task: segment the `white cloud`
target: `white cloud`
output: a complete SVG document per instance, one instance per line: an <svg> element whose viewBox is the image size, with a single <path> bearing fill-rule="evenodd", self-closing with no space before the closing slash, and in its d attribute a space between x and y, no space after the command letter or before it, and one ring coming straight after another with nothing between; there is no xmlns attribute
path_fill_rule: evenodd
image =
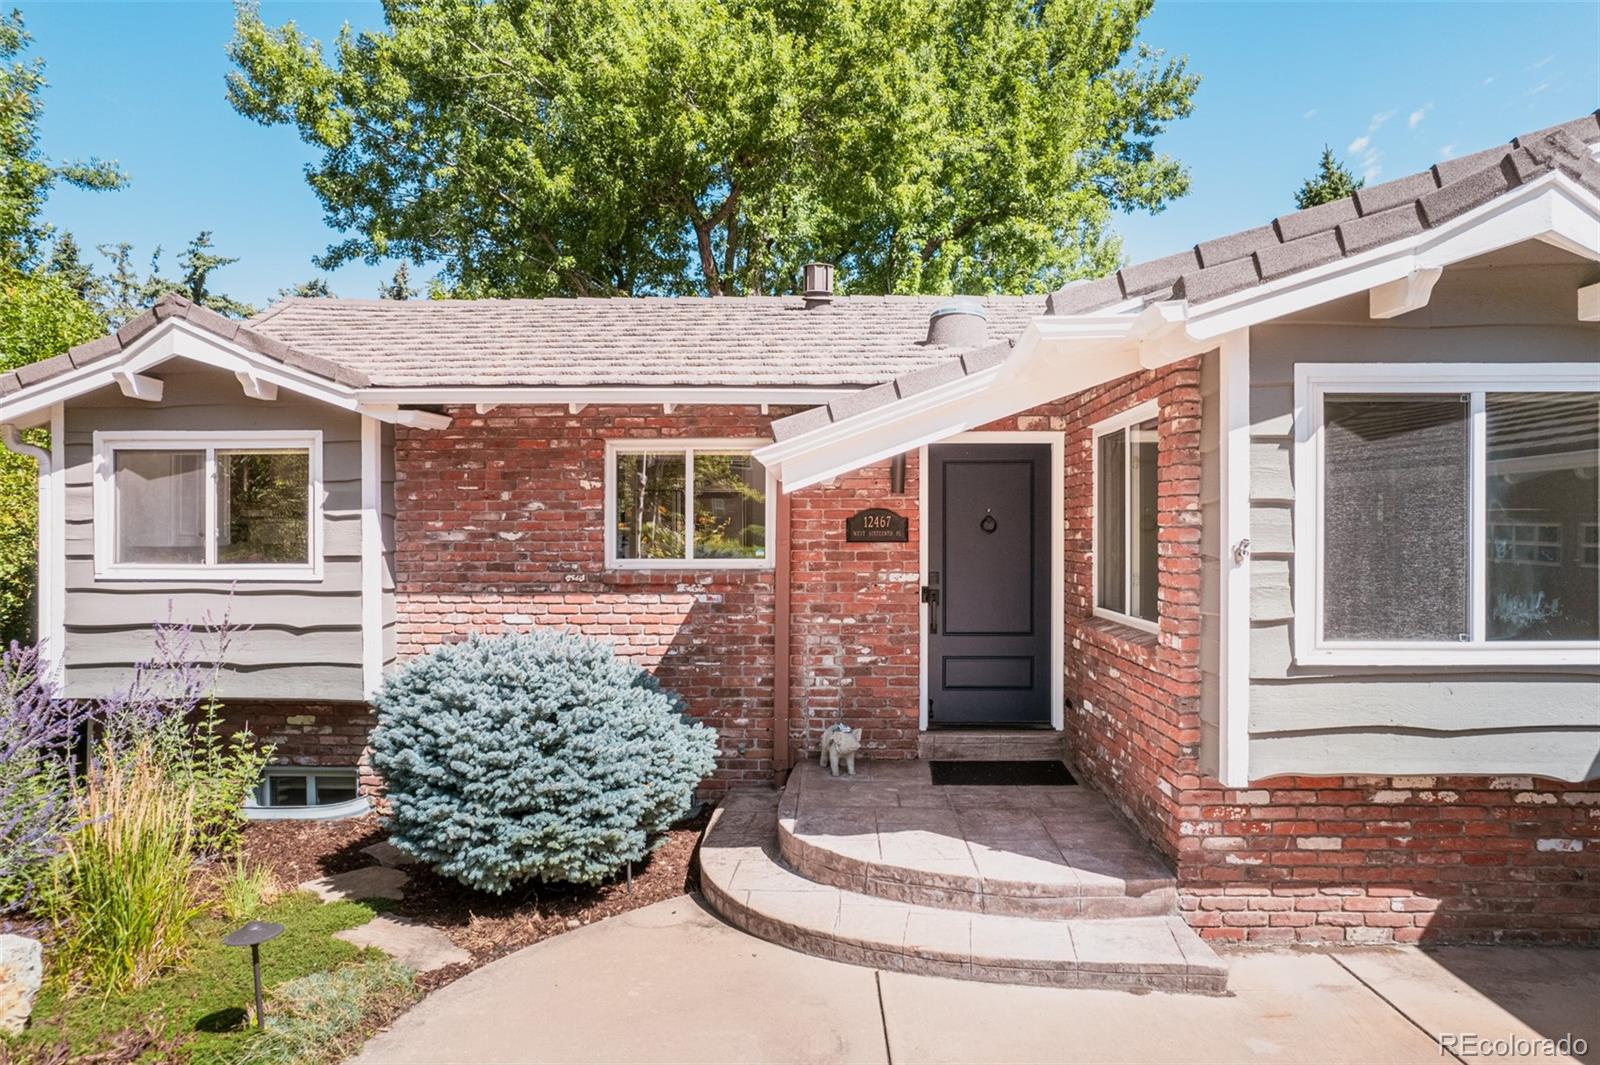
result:
<svg viewBox="0 0 1600 1065"><path fill-rule="evenodd" d="M1382 152L1375 148L1368 148L1360 157L1359 164L1362 168L1362 175L1365 181L1369 184L1373 183L1382 172L1381 162L1383 157Z"/></svg>
<svg viewBox="0 0 1600 1065"><path fill-rule="evenodd" d="M1449 159L1454 158L1458 145L1453 142L1440 147L1437 153L1440 159Z"/></svg>
<svg viewBox="0 0 1600 1065"><path fill-rule="evenodd" d="M1531 71L1540 69L1555 61L1555 56L1552 54L1543 57L1530 64L1527 69Z"/></svg>
<svg viewBox="0 0 1600 1065"><path fill-rule="evenodd" d="M1434 102L1430 102L1411 112L1408 117L1408 128L1415 129L1423 121L1434 106Z"/></svg>
<svg viewBox="0 0 1600 1065"><path fill-rule="evenodd" d="M1354 155L1358 154L1365 150L1370 143L1371 137L1364 135L1353 140L1348 146L1347 150L1349 154Z"/></svg>
<svg viewBox="0 0 1600 1065"><path fill-rule="evenodd" d="M1373 115L1368 128L1369 133L1374 132L1397 114L1396 109L1382 112Z"/></svg>
<svg viewBox="0 0 1600 1065"><path fill-rule="evenodd" d="M1551 87L1555 79L1547 79L1528 91L1527 95L1533 96L1541 94Z"/></svg>
<svg viewBox="0 0 1600 1065"><path fill-rule="evenodd" d="M1491 84L1496 80L1496 76L1492 75L1483 79L1481 83L1482 86L1487 86Z"/></svg>
<svg viewBox="0 0 1600 1065"><path fill-rule="evenodd" d="M1316 117L1319 114L1318 109L1313 108L1308 110L1303 113L1302 118L1305 120L1309 120Z"/></svg>

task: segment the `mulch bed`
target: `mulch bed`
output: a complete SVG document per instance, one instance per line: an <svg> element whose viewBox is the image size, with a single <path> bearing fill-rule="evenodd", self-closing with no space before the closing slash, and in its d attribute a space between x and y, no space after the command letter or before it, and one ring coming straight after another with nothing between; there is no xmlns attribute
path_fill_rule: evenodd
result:
<svg viewBox="0 0 1600 1065"><path fill-rule="evenodd" d="M623 875L601 885L533 884L500 896L479 892L415 866L406 868L410 878L403 901L385 904L389 911L439 928L472 957L472 961L419 976L417 985L425 990L434 990L505 954L593 922L696 890L695 851L711 811L707 808L670 829L658 848L641 864L634 866L631 891ZM336 822L255 822L245 831L248 860L269 866L282 886L291 887L305 881L375 864L360 850L387 837L375 816Z"/></svg>

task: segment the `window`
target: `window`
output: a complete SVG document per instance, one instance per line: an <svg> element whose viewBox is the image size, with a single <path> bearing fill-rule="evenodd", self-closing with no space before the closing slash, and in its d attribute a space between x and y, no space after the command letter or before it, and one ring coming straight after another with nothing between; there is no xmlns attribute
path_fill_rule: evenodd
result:
<svg viewBox="0 0 1600 1065"><path fill-rule="evenodd" d="M1094 533L1094 613L1151 632L1157 631L1158 607L1157 488L1158 454L1157 405L1151 401L1094 427L1095 518Z"/></svg>
<svg viewBox="0 0 1600 1065"><path fill-rule="evenodd" d="M357 770L345 767L268 767L245 803L247 813L256 818L295 817L335 817L365 812L366 804L359 795Z"/></svg>
<svg viewBox="0 0 1600 1065"><path fill-rule="evenodd" d="M760 567L769 566L767 536L774 505L767 472L749 453L750 442L718 441L613 441L608 448L607 479L607 564L623 568L657 568L690 565L713 568Z"/></svg>
<svg viewBox="0 0 1600 1065"><path fill-rule="evenodd" d="M97 577L166 578L210 571L227 578L304 579L320 577L316 501L320 495L320 432L258 432L223 435L187 432L142 432L138 433L96 433L95 521Z"/></svg>
<svg viewBox="0 0 1600 1065"><path fill-rule="evenodd" d="M1393 367L1301 365L1297 372L1298 433L1296 448L1295 650L1298 661L1335 664L1576 663L1600 661L1600 578L1584 565L1586 540L1600 515L1600 382L1575 368L1467 366Z"/></svg>

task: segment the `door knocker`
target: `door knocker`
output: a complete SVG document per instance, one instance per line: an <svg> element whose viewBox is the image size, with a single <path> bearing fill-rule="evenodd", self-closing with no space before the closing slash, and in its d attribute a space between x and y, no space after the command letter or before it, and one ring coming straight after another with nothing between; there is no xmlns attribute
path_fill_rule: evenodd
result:
<svg viewBox="0 0 1600 1065"><path fill-rule="evenodd" d="M986 515L979 521L980 529L986 534L992 534L997 528L998 524L992 513L986 509Z"/></svg>

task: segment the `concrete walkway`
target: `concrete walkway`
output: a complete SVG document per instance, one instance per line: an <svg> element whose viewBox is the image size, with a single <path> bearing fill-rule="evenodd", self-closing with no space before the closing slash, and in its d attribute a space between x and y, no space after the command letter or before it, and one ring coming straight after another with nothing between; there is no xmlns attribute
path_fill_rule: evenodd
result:
<svg viewBox="0 0 1600 1065"><path fill-rule="evenodd" d="M1436 1033L1471 1033L1486 1039L1580 1037L1590 1045L1586 1057L1462 1054L1458 1061L1600 1061L1600 952L1506 948L1249 953L1233 955L1232 995L1226 998L1014 987L879 972L802 955L745 935L720 922L689 896L616 917L516 952L431 995L365 1047L359 1065L470 1062L1182 1062L1435 1063L1454 1059L1440 1051Z"/></svg>

